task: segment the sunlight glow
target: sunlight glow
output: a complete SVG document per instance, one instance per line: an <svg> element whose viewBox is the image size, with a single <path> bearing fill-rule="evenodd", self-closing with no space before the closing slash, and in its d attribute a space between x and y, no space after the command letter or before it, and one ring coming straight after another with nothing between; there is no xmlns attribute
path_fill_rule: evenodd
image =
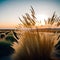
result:
<svg viewBox="0 0 60 60"><path fill-rule="evenodd" d="M36 15L36 16L38 23L35 25L45 25L44 19L45 20L49 19L48 18L48 16L44 14L40 14ZM42 21L41 22L41 23L38 22Z"/></svg>

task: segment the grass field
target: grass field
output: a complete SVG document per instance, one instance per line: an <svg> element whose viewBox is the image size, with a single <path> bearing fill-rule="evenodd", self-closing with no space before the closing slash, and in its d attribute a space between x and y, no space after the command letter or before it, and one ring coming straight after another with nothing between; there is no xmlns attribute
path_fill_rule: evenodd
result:
<svg viewBox="0 0 60 60"><path fill-rule="evenodd" d="M59 28L60 24L60 18L56 16L54 11L52 18L51 16L51 18L48 18L47 22L46 20L45 23L44 28L40 28L44 26L36 26L36 24L37 20L36 22L35 12L32 6L31 5L30 13L31 11L31 15L27 13L25 13L25 17L23 14L22 18L23 18L22 20L19 16L20 23L22 23L21 27L20 25L15 29L0 29L0 60L5 60L3 59L7 60L11 60L10 57L14 59L12 60L57 60L55 59L59 60L60 59L60 44L59 42L58 49L59 51L57 51L55 45L60 41L59 37L60 39L60 26ZM56 22L56 26L54 25ZM56 53L53 53L54 52ZM6 59L7 58L9 59Z"/></svg>

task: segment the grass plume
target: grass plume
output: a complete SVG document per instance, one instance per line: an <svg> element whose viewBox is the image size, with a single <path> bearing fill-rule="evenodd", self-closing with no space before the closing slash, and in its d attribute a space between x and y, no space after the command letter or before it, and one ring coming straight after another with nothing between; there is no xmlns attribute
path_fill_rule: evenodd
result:
<svg viewBox="0 0 60 60"><path fill-rule="evenodd" d="M54 46L54 41L56 38L57 37L53 37L56 35L52 36L48 35L51 33L46 33L38 32L38 28L35 29L37 30L32 32L30 31L23 31L20 33L24 32L23 33L20 37L20 41L19 39L18 44L16 44L14 48L16 52L14 53L13 58L15 60L52 60L51 57L51 53ZM22 23L24 26L24 27L29 28L27 27L31 27L32 30L32 27L30 26L35 26L36 22L35 12L32 6L30 12L31 10L31 17L28 13L24 14L26 15L21 17L23 17L23 21L19 16L19 19ZM52 17L53 18L50 18L46 21L45 22L46 24L50 24L52 26L54 23L54 21L55 23L57 19L57 23L59 19L56 17L55 12ZM60 23L58 23L58 27L59 25ZM54 38L55 38L55 39L54 40Z"/></svg>

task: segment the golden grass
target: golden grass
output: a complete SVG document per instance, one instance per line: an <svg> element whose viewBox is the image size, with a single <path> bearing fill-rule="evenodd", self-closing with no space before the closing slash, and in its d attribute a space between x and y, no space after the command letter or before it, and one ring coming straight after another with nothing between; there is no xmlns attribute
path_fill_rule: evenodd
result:
<svg viewBox="0 0 60 60"><path fill-rule="evenodd" d="M20 37L20 41L19 39L18 44L14 44L14 46L13 46L15 50L15 52L13 56L13 59L16 60L52 60L51 57L51 53L54 46L54 40L55 42L57 37L54 35L55 36L49 35L51 33L46 33L38 32L37 28L36 31L30 32L32 31L23 31L20 33L24 32L23 33ZM30 16L27 12L24 17L23 15L22 18L23 16L23 21L19 16L20 23L21 21L24 26L22 26L28 28L32 28L32 26L33 26L37 27L35 26L36 22L35 12L33 8L31 6L31 10L29 11L31 11L31 15ZM49 18L48 21L45 21L46 24L51 24L52 27L53 23L57 21L57 23L59 19L55 17L55 12L52 17L53 18ZM60 21L59 20L58 27L60 25Z"/></svg>
<svg viewBox="0 0 60 60"><path fill-rule="evenodd" d="M19 42L16 46L15 44L15 48L16 52L14 54L14 60L52 60L51 57L52 47L53 49L54 44L54 40L55 36L48 35L50 34L48 33L37 32L39 31L37 29L36 32L32 32L28 31L24 32L24 33L23 37L22 35ZM16 49L16 47L17 47L17 48Z"/></svg>

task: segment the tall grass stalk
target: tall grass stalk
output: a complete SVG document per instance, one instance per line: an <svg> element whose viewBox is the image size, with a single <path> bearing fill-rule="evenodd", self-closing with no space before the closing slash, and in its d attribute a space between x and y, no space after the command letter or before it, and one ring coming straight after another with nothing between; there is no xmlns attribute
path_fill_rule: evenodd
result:
<svg viewBox="0 0 60 60"><path fill-rule="evenodd" d="M19 39L18 44L14 44L15 54L14 52L13 59L16 60L52 60L51 57L51 53L54 46L54 40L56 40L54 36L50 36L49 33L46 33L38 32L38 30L36 27L36 31L31 32L33 31L23 31L20 33L24 32L23 33L20 37L20 41ZM36 22L35 12L32 6L31 8L30 12L31 10L31 15L27 13L26 12L25 16L21 16L23 17L23 21L19 16L20 23L21 21L24 26L22 27L31 28L32 30L32 26L37 27L35 26ZM59 26L60 25L60 21L59 21L60 19L57 18L54 12L53 16L46 21L45 20L45 24L51 24L51 26L55 23L53 22L57 22L55 21L59 22L58 25L56 26Z"/></svg>

